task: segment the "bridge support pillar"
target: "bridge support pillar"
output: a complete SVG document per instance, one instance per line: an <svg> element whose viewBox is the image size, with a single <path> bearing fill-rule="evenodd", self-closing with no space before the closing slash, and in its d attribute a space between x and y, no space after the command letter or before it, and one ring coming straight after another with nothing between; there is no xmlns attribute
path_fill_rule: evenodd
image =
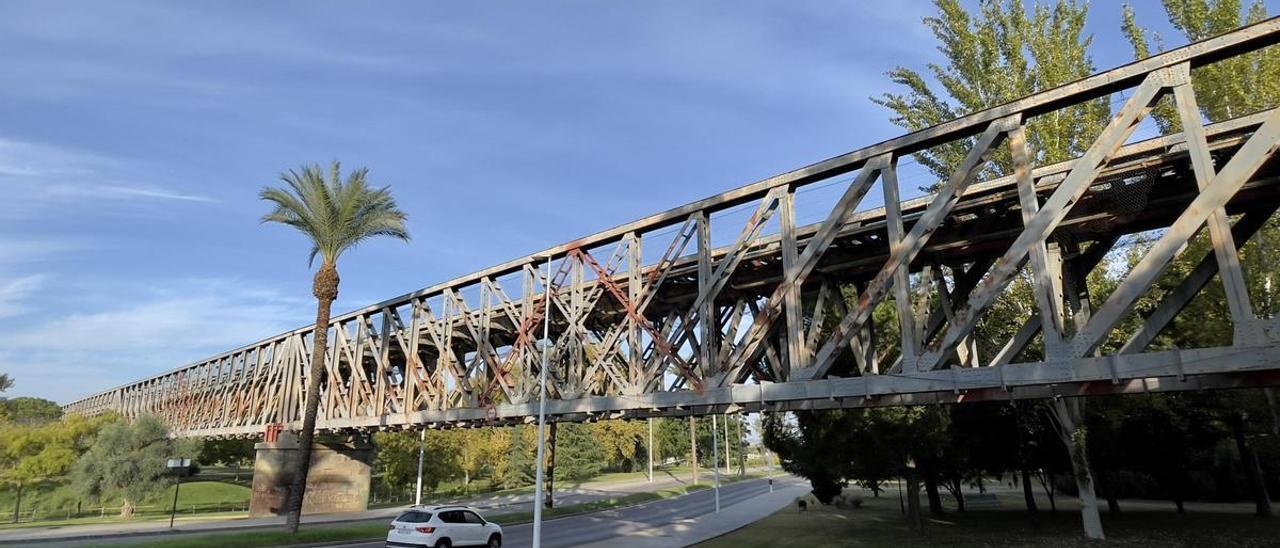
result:
<svg viewBox="0 0 1280 548"><path fill-rule="evenodd" d="M311 456L311 464L303 506L303 514L313 514L363 511L367 509L370 489L373 448L369 443L355 438L342 441L315 442ZM300 446L292 432L281 432L275 441L256 443L256 454L249 517L264 517L284 514Z"/></svg>

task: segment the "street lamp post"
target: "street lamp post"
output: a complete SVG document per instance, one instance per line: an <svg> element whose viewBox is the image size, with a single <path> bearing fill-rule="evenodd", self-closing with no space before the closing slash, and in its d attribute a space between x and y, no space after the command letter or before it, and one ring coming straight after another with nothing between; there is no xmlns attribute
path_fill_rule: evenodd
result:
<svg viewBox="0 0 1280 548"><path fill-rule="evenodd" d="M532 544L533 548L540 548L543 500L543 488L545 473L544 453L545 447L545 414L546 382L548 362L551 291L551 267L552 257L548 254L547 259L544 286L544 299L545 303L544 316L543 344L540 377L538 417L538 436L534 512L533 533Z"/></svg>
<svg viewBox="0 0 1280 548"><path fill-rule="evenodd" d="M420 442L417 466L417 476L415 498L415 506L420 506L421 502L423 481L424 452L425 448L425 435L426 429L420 430Z"/></svg>
<svg viewBox="0 0 1280 548"><path fill-rule="evenodd" d="M182 477L184 477L189 469L191 463L190 459L182 458L175 458L167 460L167 467L175 476L175 490L171 510L171 517L168 528L173 529L176 513L176 508L181 481Z"/></svg>

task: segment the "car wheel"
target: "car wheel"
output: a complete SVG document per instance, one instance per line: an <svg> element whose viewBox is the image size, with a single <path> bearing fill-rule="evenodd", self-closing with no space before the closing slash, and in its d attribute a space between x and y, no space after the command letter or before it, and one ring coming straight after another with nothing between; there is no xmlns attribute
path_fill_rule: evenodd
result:
<svg viewBox="0 0 1280 548"><path fill-rule="evenodd" d="M437 541L434 548L451 548L452 546L450 539L445 538Z"/></svg>
<svg viewBox="0 0 1280 548"><path fill-rule="evenodd" d="M499 534L494 534L489 537L488 544L487 543L488 548L500 548L502 544L501 537Z"/></svg>

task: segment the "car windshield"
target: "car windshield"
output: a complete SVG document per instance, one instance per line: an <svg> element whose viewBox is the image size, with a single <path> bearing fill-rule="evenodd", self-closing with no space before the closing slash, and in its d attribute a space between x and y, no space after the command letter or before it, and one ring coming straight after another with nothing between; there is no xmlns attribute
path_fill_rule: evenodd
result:
<svg viewBox="0 0 1280 548"><path fill-rule="evenodd" d="M404 523L424 523L430 521L432 517L431 513L419 511L407 511L396 518L396 521Z"/></svg>

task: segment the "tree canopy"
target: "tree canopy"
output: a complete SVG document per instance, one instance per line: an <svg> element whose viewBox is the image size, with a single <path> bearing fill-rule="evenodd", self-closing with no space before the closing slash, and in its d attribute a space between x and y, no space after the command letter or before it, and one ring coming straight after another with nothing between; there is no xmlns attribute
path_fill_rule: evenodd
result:
<svg viewBox="0 0 1280 548"><path fill-rule="evenodd" d="M14 423L33 426L55 421L62 417L62 408L55 402L41 398L27 397L19 397L0 400L0 420L7 420Z"/></svg>
<svg viewBox="0 0 1280 548"><path fill-rule="evenodd" d="M1036 3L1029 13L1021 0L980 0L977 14L970 14L959 0L935 0L937 15L923 20L939 42L938 48L946 60L943 64L929 64L926 69L942 88L935 91L921 72L902 66L887 73L893 83L906 89L902 92L888 93L871 100L891 110L891 121L904 129L915 131L1086 77L1096 70L1088 51L1093 39L1083 33L1089 4L1061 0L1050 5ZM1027 141L1037 161L1045 165L1080 156L1110 116L1105 98L1066 108L1028 122ZM973 139L930 148L915 155L919 162L941 179L946 179L972 147ZM1013 163L1007 152L995 157L987 172L1000 175L1011 173Z"/></svg>
<svg viewBox="0 0 1280 548"><path fill-rule="evenodd" d="M368 169L362 168L353 170L343 180L340 162L334 161L326 172L317 164L308 165L299 170L291 170L280 177L288 188L264 188L259 197L274 204L275 208L261 219L263 223L278 223L292 227L307 236L313 245L309 260L321 257L325 264L335 264L344 252L373 237L386 236L408 241L409 235L405 226L406 216L399 208L388 187L373 189L367 182Z"/></svg>
<svg viewBox="0 0 1280 548"><path fill-rule="evenodd" d="M152 416L143 416L130 423L121 421L108 424L99 433L92 447L81 456L76 463L72 475L74 484L87 495L100 499L117 497L123 500L121 515L128 518L132 515L137 504L146 496L159 490L172 481L166 460L173 458L191 458L199 454L199 441L169 439L167 426Z"/></svg>

